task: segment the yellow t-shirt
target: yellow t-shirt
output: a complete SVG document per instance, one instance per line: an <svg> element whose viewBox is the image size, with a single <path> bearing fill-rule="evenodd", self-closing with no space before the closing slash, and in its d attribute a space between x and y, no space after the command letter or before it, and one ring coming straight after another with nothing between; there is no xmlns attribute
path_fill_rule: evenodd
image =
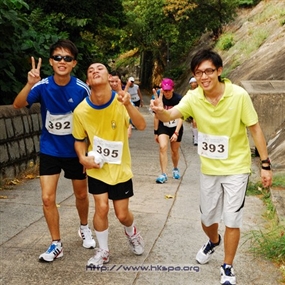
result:
<svg viewBox="0 0 285 285"><path fill-rule="evenodd" d="M110 185L115 185L119 183L125 182L132 178L133 174L131 168L131 157L129 147L129 142L127 134L127 130L129 126L129 116L125 108L117 99L117 94L112 91L112 97L109 102L101 106L94 105L88 97L79 104L74 111L73 120L73 135L76 140L83 140L87 137L90 143L88 147L88 151L99 151L105 159L109 160L109 162L104 164L102 168L98 169L87 169L87 175L89 176L102 181ZM101 142L95 150L94 139ZM120 155L120 161L118 164L118 152Z"/></svg>
<svg viewBox="0 0 285 285"><path fill-rule="evenodd" d="M219 101L218 105L214 106L206 100L201 87L199 87L194 90L189 90L177 106L173 106L186 118L192 116L196 121L199 134L199 141L198 146L201 162L201 172L208 175L229 175L246 173L250 173L251 169L251 154L246 127L254 125L258 122L258 117L248 93L241 87L231 83L229 79L224 79L225 89L223 96ZM205 150L206 155L205 156L203 150Z"/></svg>

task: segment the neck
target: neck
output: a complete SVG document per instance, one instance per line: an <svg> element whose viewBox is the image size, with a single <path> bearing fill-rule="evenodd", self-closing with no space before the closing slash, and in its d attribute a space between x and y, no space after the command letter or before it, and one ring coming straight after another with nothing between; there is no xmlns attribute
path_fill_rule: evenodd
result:
<svg viewBox="0 0 285 285"><path fill-rule="evenodd" d="M205 92L204 90L204 95L207 100L213 105L217 105L224 93L224 84L220 82L219 82L218 86L215 89L208 92Z"/></svg>
<svg viewBox="0 0 285 285"><path fill-rule="evenodd" d="M111 87L107 85L108 86L96 86L91 88L91 92L90 99L93 104L98 105L102 105L106 103L111 99L112 93Z"/></svg>
<svg viewBox="0 0 285 285"><path fill-rule="evenodd" d="M71 78L70 74L63 76L55 75L53 76L54 80L55 83L60 86L64 86L68 84Z"/></svg>

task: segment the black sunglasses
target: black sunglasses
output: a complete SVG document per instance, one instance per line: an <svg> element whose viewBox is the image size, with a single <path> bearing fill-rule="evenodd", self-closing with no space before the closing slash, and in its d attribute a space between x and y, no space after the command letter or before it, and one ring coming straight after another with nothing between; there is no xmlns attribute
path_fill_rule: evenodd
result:
<svg viewBox="0 0 285 285"><path fill-rule="evenodd" d="M53 55L55 56L51 56L52 59L59 62L63 59L65 62L71 62L75 59L73 57L69 56Z"/></svg>

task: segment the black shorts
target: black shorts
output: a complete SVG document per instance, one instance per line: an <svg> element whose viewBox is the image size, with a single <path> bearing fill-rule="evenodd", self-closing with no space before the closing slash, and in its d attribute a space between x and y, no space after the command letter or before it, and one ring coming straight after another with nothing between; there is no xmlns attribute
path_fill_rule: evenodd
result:
<svg viewBox="0 0 285 285"><path fill-rule="evenodd" d="M83 173L83 167L79 162L79 161L78 157L72 158L68 158L56 157L44 154L40 154L40 166L39 173L40 171L40 176L46 175L50 175L59 174L63 169L64 173L64 177L68 179L77 180L83 180L87 177L85 173Z"/></svg>
<svg viewBox="0 0 285 285"><path fill-rule="evenodd" d="M133 192L133 186L132 179L129 180L125 182L116 184L117 185L110 185L103 182L97 179L88 176L88 185L89 193L94 195L99 194L108 193L108 195L109 199L114 200L119 200L128 198L134 195Z"/></svg>
<svg viewBox="0 0 285 285"><path fill-rule="evenodd" d="M161 134L165 134L169 136L170 139L174 133L176 129L176 127L172 128L170 128L160 124L157 131L158 131L158 137ZM177 142L181 142L183 134L183 129L180 129L179 134L177 140Z"/></svg>
<svg viewBox="0 0 285 285"><path fill-rule="evenodd" d="M133 106L139 107L140 105L141 100L137 100L139 101L131 102L135 105Z"/></svg>

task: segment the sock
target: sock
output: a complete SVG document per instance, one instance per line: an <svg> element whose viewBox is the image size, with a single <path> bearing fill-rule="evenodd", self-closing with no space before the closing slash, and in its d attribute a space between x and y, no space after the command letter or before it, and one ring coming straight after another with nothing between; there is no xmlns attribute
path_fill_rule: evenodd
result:
<svg viewBox="0 0 285 285"><path fill-rule="evenodd" d="M133 236L134 234L134 221L131 226L127 227L125 225L125 229L126 233L130 236Z"/></svg>
<svg viewBox="0 0 285 285"><path fill-rule="evenodd" d="M84 225L81 224L80 227L82 229L87 229L88 228L88 224Z"/></svg>
<svg viewBox="0 0 285 285"><path fill-rule="evenodd" d="M108 228L105 230L100 232L95 230L95 233L99 244L99 248L103 249L107 251L109 251L108 244Z"/></svg>
<svg viewBox="0 0 285 285"><path fill-rule="evenodd" d="M58 240L52 240L52 243L55 244L61 244L61 240L60 239Z"/></svg>

